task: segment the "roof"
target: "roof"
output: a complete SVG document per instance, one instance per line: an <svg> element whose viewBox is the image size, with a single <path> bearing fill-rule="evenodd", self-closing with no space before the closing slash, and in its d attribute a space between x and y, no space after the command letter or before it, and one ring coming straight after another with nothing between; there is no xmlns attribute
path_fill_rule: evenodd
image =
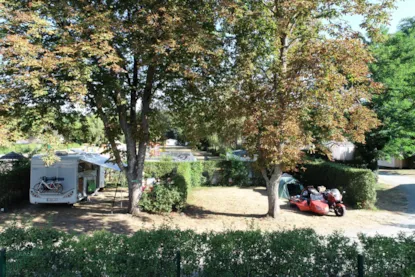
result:
<svg viewBox="0 0 415 277"><path fill-rule="evenodd" d="M6 154L1 157L0 158L2 160L19 160L24 159L26 158L22 155L14 152L9 152L11 153Z"/></svg>
<svg viewBox="0 0 415 277"><path fill-rule="evenodd" d="M79 152L75 153L73 152L57 151L55 154L60 157L61 160L73 160L77 161L80 160L94 164L104 167L119 171L120 171L120 169L118 165L114 163L110 162L108 162L108 158L97 153L93 153ZM36 155L32 157L32 161L35 160L41 160L44 155Z"/></svg>

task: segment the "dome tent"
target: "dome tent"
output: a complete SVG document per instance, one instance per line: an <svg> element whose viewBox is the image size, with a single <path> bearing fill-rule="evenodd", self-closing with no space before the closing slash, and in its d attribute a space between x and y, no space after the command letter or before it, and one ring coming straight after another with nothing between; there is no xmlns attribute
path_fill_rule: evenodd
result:
<svg viewBox="0 0 415 277"><path fill-rule="evenodd" d="M281 176L280 180L278 193L280 198L284 198L289 199L290 197L291 196L300 194L302 189L305 188L299 183L300 182L291 175L286 173L285 173Z"/></svg>

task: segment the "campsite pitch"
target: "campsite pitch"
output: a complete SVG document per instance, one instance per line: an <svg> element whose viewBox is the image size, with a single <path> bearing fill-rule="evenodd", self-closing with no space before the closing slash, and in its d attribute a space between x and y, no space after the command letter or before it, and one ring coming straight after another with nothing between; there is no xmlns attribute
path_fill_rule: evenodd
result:
<svg viewBox="0 0 415 277"><path fill-rule="evenodd" d="M189 196L188 206L183 212L166 215L159 215L144 213L135 218L126 213L127 201L127 188L120 188L114 201L115 188L109 188L93 197L87 202L78 203L71 207L67 205L34 205L26 204L16 208L7 213L0 213L0 229L6 225L14 223L19 225L48 226L76 234L101 230L106 230L117 233L130 234L140 229L157 227L167 225L173 228L192 229L199 232L211 231L261 229L265 231L300 228L312 228L321 234L326 234L334 231L357 232L369 229L380 229L386 226L394 225L402 221L404 206L387 210L355 210L349 209L346 217L337 217L333 214L328 216L321 216L300 212L288 205L287 201L283 201L281 214L276 220L264 216L267 210L267 198L265 188L208 187L194 189Z"/></svg>

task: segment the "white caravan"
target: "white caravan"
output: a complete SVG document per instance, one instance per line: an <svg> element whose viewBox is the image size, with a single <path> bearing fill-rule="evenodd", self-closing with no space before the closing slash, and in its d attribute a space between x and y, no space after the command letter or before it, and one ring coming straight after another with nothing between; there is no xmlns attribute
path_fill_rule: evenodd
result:
<svg viewBox="0 0 415 277"><path fill-rule="evenodd" d="M87 195L105 186L105 168L110 168L115 170L119 170L118 166L112 163L107 162L108 158L95 153L79 153L57 152L56 155L60 157L60 161L56 162L50 166L46 166L42 159L42 155L35 155L31 160L30 197L30 203L34 204L43 203L62 203L73 204L87 197Z"/></svg>

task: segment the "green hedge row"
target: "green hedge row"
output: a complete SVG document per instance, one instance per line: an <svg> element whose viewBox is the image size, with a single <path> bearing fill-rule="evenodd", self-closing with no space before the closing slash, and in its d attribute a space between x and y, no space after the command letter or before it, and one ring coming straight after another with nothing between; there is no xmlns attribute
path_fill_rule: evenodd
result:
<svg viewBox="0 0 415 277"><path fill-rule="evenodd" d="M190 162L174 162L170 161L152 162L146 162L144 171L145 175L144 178L158 178L163 179L174 176L179 164L190 164L190 169L191 181L192 187L205 186L261 186L265 184L260 173L253 169L250 162L234 161L212 161ZM118 174L119 173L108 172L106 178L106 183L120 183L126 185L125 176Z"/></svg>
<svg viewBox="0 0 415 277"><path fill-rule="evenodd" d="M12 227L0 233L0 248L6 248L7 264L7 276L177 276L177 251L181 256L179 267L181 276L356 276L358 271L357 267L358 243L360 243L365 259L364 270L365 276L415 276L415 234L393 238L377 236L373 237L360 236L357 242L337 233L327 236L320 236L310 229L301 229L290 231L273 232L247 231L230 231L222 233L203 233L199 234L189 230L185 231L165 229L149 230L140 231L131 236L111 234L103 231L95 232L92 236L86 235L74 236L51 229L23 229Z"/></svg>
<svg viewBox="0 0 415 277"><path fill-rule="evenodd" d="M0 165L0 208L8 208L9 205L16 204L21 201L29 198L30 178L30 165L28 161L18 161L14 162L1 162Z"/></svg>
<svg viewBox="0 0 415 277"><path fill-rule="evenodd" d="M311 185L316 187L322 185L328 188L337 188L341 191L346 191L344 197L344 201L349 204L361 208L372 208L376 201L376 189L375 191L376 179L372 171L365 169L353 168L340 164L329 162L309 162L301 165L302 169L293 175L305 185Z"/></svg>

